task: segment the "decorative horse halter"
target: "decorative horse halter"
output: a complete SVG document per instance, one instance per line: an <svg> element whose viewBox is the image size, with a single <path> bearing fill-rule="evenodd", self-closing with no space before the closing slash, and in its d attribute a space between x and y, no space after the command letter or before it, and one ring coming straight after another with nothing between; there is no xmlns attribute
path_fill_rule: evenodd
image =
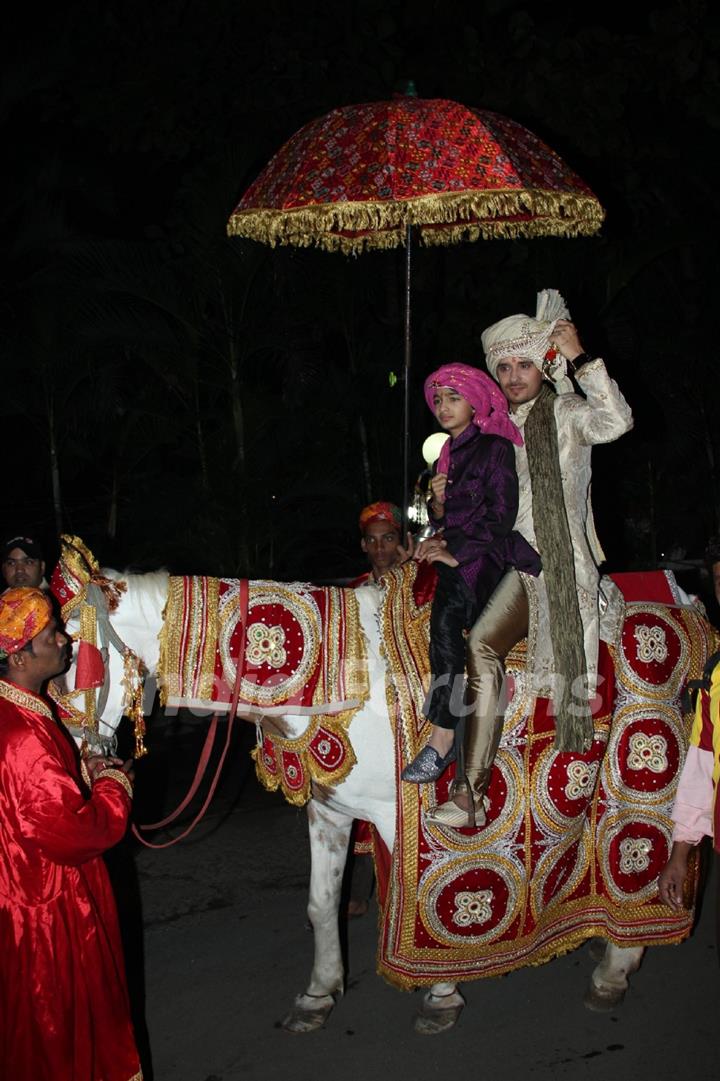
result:
<svg viewBox="0 0 720 1081"><path fill-rule="evenodd" d="M78 608L79 630L71 636L78 644L75 689L63 692L53 681L48 688L49 695L58 706L62 719L73 735L82 738L82 749L105 742L99 734L99 721L106 704L109 691L108 654L111 645L122 656L124 669L123 682L124 689L123 710L133 721L135 740L135 758L147 753L144 743L145 726L142 703L145 669L142 661L120 638L110 620L110 614L116 610L128 584L122 581L114 581L101 574L97 560L80 538L72 535L62 535L60 560L51 577L51 591L61 607L62 618L66 622ZM84 710L77 708L72 700L84 694ZM101 691L96 700L96 688Z"/></svg>

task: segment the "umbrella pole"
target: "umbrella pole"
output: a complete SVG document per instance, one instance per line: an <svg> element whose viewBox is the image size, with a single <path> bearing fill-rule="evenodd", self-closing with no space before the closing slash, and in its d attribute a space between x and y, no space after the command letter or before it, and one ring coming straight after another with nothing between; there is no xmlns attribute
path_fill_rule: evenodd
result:
<svg viewBox="0 0 720 1081"><path fill-rule="evenodd" d="M403 412L403 500L402 507L403 529L402 533L403 543L408 527L408 512L410 504L409 473L409 444L410 404L409 400L412 345L411 332L411 256L412 228L409 223L406 227L405 252L405 294L404 317L404 370L403 381L404 389Z"/></svg>

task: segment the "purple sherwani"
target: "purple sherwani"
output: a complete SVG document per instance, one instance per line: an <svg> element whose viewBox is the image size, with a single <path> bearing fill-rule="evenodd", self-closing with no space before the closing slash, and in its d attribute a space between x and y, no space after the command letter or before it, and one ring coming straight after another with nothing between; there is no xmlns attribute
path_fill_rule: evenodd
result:
<svg viewBox="0 0 720 1081"><path fill-rule="evenodd" d="M463 632L472 627L508 567L513 567L537 575L541 566L538 554L520 534L512 530L518 507L518 485L513 444L502 436L483 434L472 424L451 442L443 518L430 518L439 527L443 527L448 550L459 562L457 569L437 562L438 581L431 614L430 661L433 679L423 712L433 724L446 729L455 729L459 716L453 690L458 681L464 682L465 662L465 641Z"/></svg>
<svg viewBox="0 0 720 1081"><path fill-rule="evenodd" d="M510 441L500 436L483 434L472 424L450 442L450 459L443 518L430 518L436 526L443 527L448 550L459 562L458 570L481 610L506 569L511 566L536 576L542 568L538 554L523 537L512 529L518 512L518 486L514 448Z"/></svg>

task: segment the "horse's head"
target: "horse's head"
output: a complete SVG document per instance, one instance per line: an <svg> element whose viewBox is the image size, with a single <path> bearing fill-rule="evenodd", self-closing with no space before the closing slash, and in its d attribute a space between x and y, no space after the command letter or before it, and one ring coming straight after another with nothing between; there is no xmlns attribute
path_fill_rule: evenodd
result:
<svg viewBox="0 0 720 1081"><path fill-rule="evenodd" d="M71 666L64 678L64 687L56 685L53 692L64 720L77 739L84 739L91 747L106 752L114 747L116 729L122 716L127 713L135 724L136 756L143 754L144 676L155 674L158 660L158 638L167 591L168 575L163 571L145 575L125 574L99 566L94 556L79 538L65 535L62 539L61 558L52 576L51 589L60 606L66 629L74 643Z"/></svg>

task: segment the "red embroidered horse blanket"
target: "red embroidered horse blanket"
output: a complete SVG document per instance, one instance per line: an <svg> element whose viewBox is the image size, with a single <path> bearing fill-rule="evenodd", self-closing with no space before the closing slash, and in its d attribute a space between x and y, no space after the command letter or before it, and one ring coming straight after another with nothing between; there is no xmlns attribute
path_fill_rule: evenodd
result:
<svg viewBox="0 0 720 1081"><path fill-rule="evenodd" d="M308 714L308 726L299 740L264 733L261 744L254 754L258 776L270 791L280 787L290 803L301 805L309 800L312 779L327 784L340 783L356 762L346 731L353 715L368 696L367 656L354 591L335 587L316 587L302 583L250 582L247 627L241 625L238 580L201 577L172 577L170 583L160 643L160 673L162 701L169 706L206 710L229 709L239 658L242 665L239 713L256 718Z"/></svg>
<svg viewBox="0 0 720 1081"><path fill-rule="evenodd" d="M450 773L432 790L398 783L396 843L383 896L378 969L389 981L404 987L493 976L547 960L598 934L625 946L678 942L690 933L692 912L674 913L658 903L656 881L668 855L671 831L670 812L689 732L680 697L687 681L699 676L716 637L698 609L677 605L668 576L655 576L649 601L646 580L622 576L627 612L618 647L603 647L600 659L600 707L596 712L594 741L587 754L558 753L553 749L554 727L547 700L530 700L524 689L522 648L508 660L515 684L490 785L487 825L479 831L450 829L428 822L423 812L446 797ZM289 801L300 805L309 799L311 782L339 783L355 762L346 729L367 688L361 627L354 592L266 582L252 583L246 637L239 626L237 582L208 579L172 579L162 645L162 670L169 702L228 701L241 638L246 644L242 700L249 713L308 712L312 723L300 741L265 733L255 756L258 776L269 789L281 787ZM425 740L424 721L419 712L429 677L427 654L431 589L425 569L412 564L389 574L381 616L381 635L387 663L388 715L395 731L397 776Z"/></svg>
<svg viewBox="0 0 720 1081"><path fill-rule="evenodd" d="M599 663L601 707L596 713L594 742L587 754L559 753L553 749L554 728L547 700L527 701L523 692L521 651L509 659L508 670L515 675L515 693L506 713L503 736L490 783L487 825L481 831L451 829L428 822L422 811L445 799L451 775L438 782L436 794L425 785L420 804L415 787L399 783L399 772L424 742L423 722L417 713L427 675L428 601L419 605L407 578L392 578L383 612L383 639L390 672L403 672L404 678L390 679L389 705L396 732L398 787L397 830L379 944L378 969L389 981L404 987L493 976L549 960L597 934L624 946L679 942L691 932L692 912L675 913L658 902L656 879L668 856L672 826L670 812L688 737L688 718L682 713L681 696L686 680L698 677L714 644L714 632L697 608L677 606L669 578L660 573L654 582L655 600L633 599L632 575L621 577L628 607L618 650L603 646Z"/></svg>

